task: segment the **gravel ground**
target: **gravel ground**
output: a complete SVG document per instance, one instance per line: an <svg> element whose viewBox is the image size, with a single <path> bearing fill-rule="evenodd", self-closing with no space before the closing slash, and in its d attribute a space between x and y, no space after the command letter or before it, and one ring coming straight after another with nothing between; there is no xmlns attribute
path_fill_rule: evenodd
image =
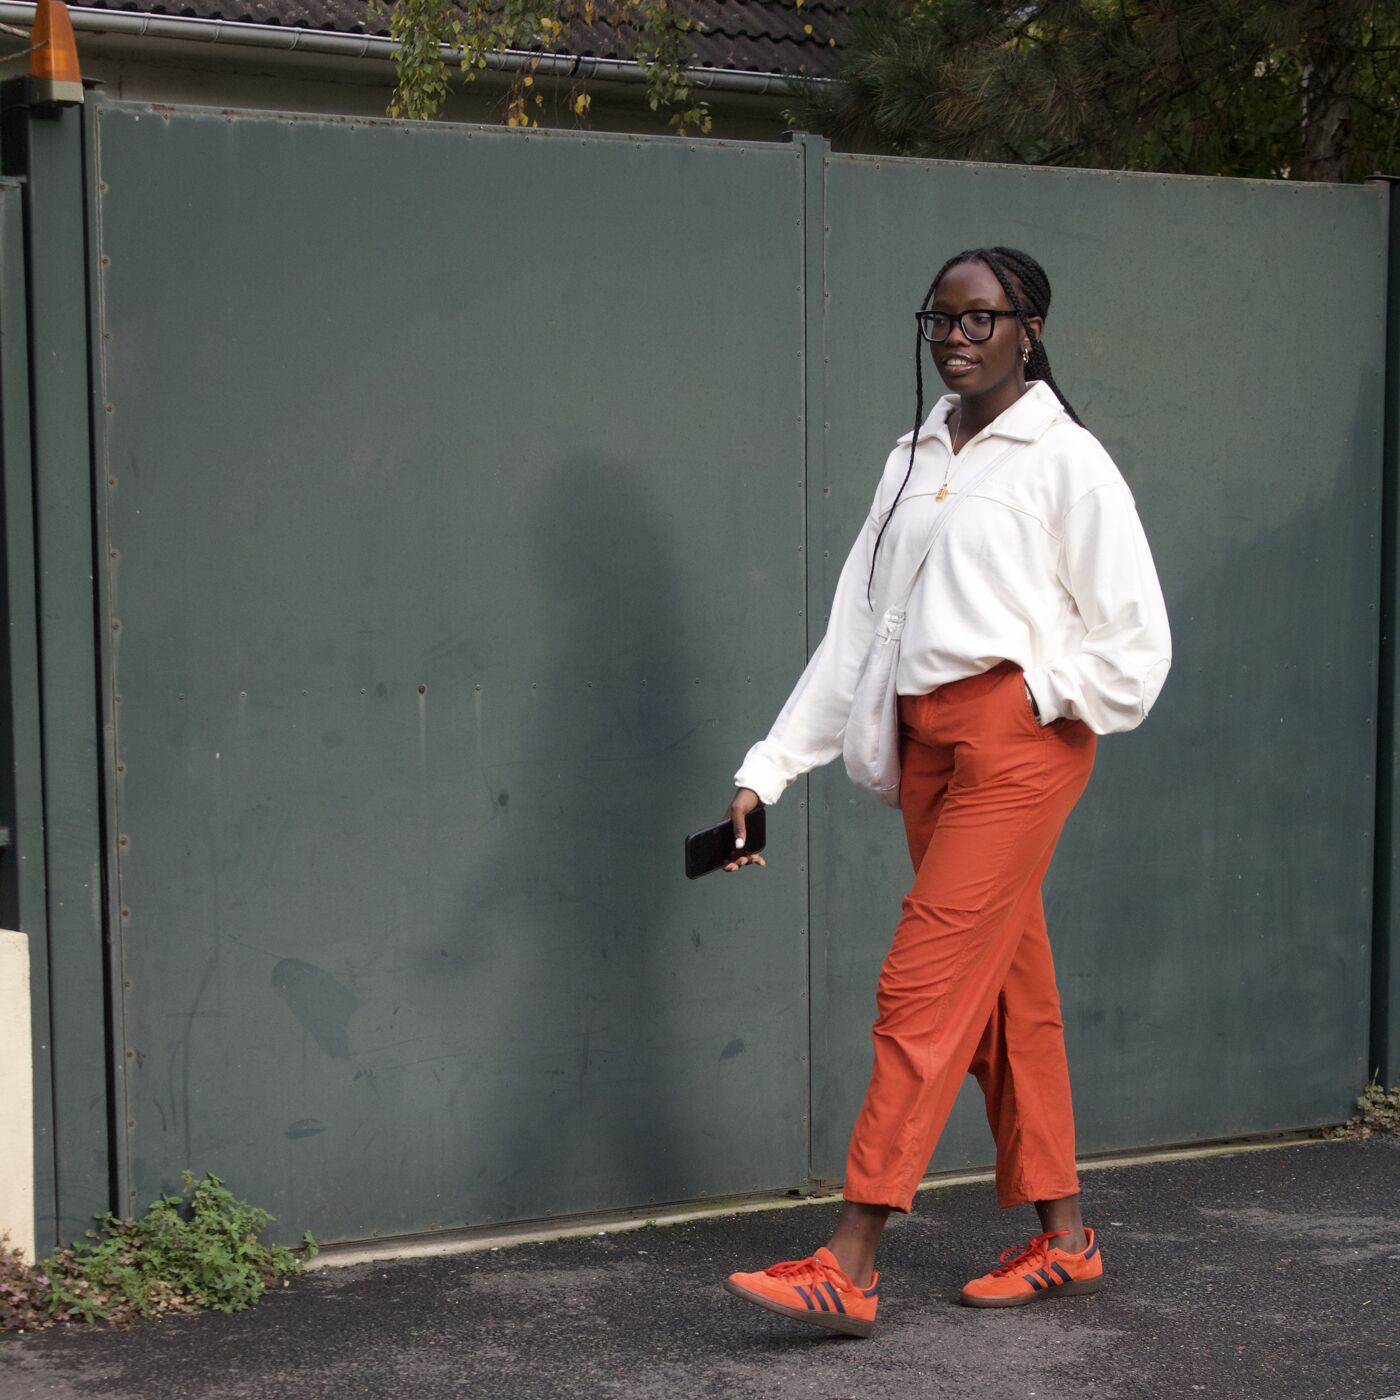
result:
<svg viewBox="0 0 1400 1400"><path fill-rule="evenodd" d="M825 1240L839 1207L830 1203L476 1253L314 1271L242 1315L176 1315L123 1330L76 1326L0 1339L0 1396L5 1400L100 1396L121 1400L443 1397L729 1400L980 1400L1226 1396L1233 1400L1380 1400L1400 1393L1400 1138L1372 1138L1097 1170L1085 1175L1086 1221L1100 1230L1108 1282L1102 1293L1000 1312L962 1308L953 1301L962 1282L1036 1231L1033 1211L997 1212L989 1185L960 1185L921 1194L914 1214L894 1218L883 1243L880 1323L870 1341L836 1337L748 1306L719 1288L725 1274L809 1252Z"/></svg>

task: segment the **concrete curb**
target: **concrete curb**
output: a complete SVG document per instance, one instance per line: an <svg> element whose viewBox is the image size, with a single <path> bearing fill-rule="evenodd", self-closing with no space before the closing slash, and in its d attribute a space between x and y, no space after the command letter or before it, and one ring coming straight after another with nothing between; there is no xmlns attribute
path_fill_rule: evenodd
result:
<svg viewBox="0 0 1400 1400"><path fill-rule="evenodd" d="M723 1217L828 1204L841 1196L838 1187L798 1197L737 1197L701 1205L687 1204L571 1218L550 1222L526 1222L514 1228L449 1230L429 1236L404 1236L331 1245L305 1264L308 1270L333 1269L374 1262L459 1255L529 1244L611 1234ZM1179 1161L1240 1154L1329 1141L1310 1132L1109 1156L1079 1161L1080 1172L1161 1162ZM992 1170L937 1175L924 1181L917 1190L922 1193L964 1184L993 1181Z"/></svg>

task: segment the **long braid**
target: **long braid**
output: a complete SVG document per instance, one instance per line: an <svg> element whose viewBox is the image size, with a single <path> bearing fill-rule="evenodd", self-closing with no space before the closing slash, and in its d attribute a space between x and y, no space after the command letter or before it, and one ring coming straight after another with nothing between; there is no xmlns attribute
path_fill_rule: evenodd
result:
<svg viewBox="0 0 1400 1400"><path fill-rule="evenodd" d="M920 305L920 312L928 307L942 279L953 266L970 261L983 262L996 276L1019 323L1026 333L1031 349L1025 368L1026 378L1046 381L1072 421L1081 426L1082 422L1054 379L1042 340L1032 332L1026 308L1015 284L1019 283L1031 314L1045 320L1051 300L1050 282L1044 268L1026 252L998 245L992 248L966 250L949 259L939 270ZM916 326L916 408L909 465L876 539L867 586L867 603L873 611L872 591L876 560L881 540L912 473L923 416L922 338Z"/></svg>
<svg viewBox="0 0 1400 1400"><path fill-rule="evenodd" d="M1043 267L1029 255L1017 249L997 246L989 250L979 250L979 257L996 275L1030 342L1031 354L1026 364L1026 378L1041 379L1048 384L1071 419L1081 427L1082 421L1055 381L1042 340L1031 332L1024 308L1012 281L1019 282L1031 307L1031 313L1044 320L1048 315L1051 299L1050 283Z"/></svg>
<svg viewBox="0 0 1400 1400"><path fill-rule="evenodd" d="M911 442L909 466L893 501L880 528L872 553L872 561L867 586L867 604L873 612L872 590L875 561L881 540L911 474L917 449L919 429L922 425L924 388L922 366L921 331L916 321L916 411ZM920 311L926 309L936 290L938 281L951 263L942 268L934 279L920 305Z"/></svg>

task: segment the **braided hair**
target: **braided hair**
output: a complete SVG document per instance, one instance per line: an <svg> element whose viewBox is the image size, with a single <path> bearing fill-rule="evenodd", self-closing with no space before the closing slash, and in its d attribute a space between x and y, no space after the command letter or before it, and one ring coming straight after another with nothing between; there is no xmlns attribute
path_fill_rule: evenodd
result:
<svg viewBox="0 0 1400 1400"><path fill-rule="evenodd" d="M928 308L942 279L955 266L974 261L984 263L996 277L1019 324L1026 332L1031 349L1025 368L1026 378L1043 380L1051 388L1072 421L1082 426L1082 422L1056 383L1041 339L1034 334L1029 323L1029 317L1046 318L1051 300L1051 286L1044 268L1027 253L1013 248L999 246L966 250L952 257L939 269L921 303L920 312ZM882 525L874 547L867 589L867 604L873 608L871 597L876 558L881 540L912 472L923 415L924 397L922 336L916 327L916 410L908 470Z"/></svg>

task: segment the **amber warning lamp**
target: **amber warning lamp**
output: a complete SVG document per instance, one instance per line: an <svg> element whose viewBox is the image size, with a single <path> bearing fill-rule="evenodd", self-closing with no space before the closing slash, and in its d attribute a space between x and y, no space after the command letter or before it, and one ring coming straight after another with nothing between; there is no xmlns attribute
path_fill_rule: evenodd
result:
<svg viewBox="0 0 1400 1400"><path fill-rule="evenodd" d="M67 7L61 0L37 0L32 33L29 71L31 102L80 105L83 101L83 89L74 33Z"/></svg>

